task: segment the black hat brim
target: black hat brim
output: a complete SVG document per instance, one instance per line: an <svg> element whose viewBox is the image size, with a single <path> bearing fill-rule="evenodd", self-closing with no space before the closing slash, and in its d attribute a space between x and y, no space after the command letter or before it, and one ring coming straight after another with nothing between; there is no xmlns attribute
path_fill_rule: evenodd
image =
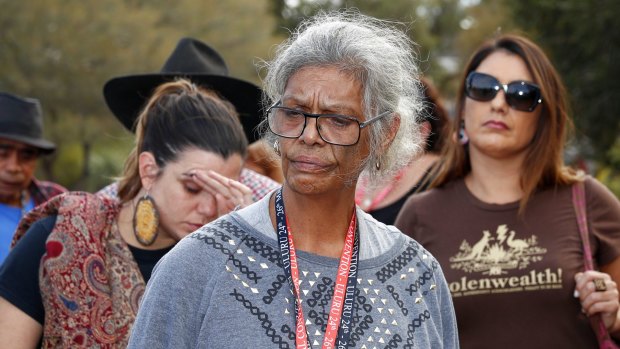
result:
<svg viewBox="0 0 620 349"><path fill-rule="evenodd" d="M248 141L252 143L260 138L256 127L260 122L262 117L261 108L261 90L254 84L238 79L226 76L202 74L185 75L181 74L149 74L125 76L111 79L104 86L103 92L105 100L110 110L127 129L134 132L136 119L157 86L163 83L171 81L177 78L186 78L198 85L212 89L235 106Z"/></svg>
<svg viewBox="0 0 620 349"><path fill-rule="evenodd" d="M29 145L38 149L43 153L48 154L54 152L56 148L55 144L49 141L43 139L39 139L25 136L12 134L7 134L0 132L0 138L3 138L23 143Z"/></svg>

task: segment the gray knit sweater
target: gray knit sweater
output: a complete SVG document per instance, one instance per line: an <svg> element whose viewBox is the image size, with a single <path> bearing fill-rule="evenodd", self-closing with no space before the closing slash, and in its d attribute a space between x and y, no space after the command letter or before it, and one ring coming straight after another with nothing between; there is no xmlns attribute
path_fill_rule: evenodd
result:
<svg viewBox="0 0 620 349"><path fill-rule="evenodd" d="M268 212L269 194L264 199L250 206L220 218L183 239L157 265L147 287L130 340L129 348L294 348L294 299L280 263L280 252ZM450 294L441 269L435 258L416 242L399 232L395 227L382 224L358 209L357 213L360 236L360 261L349 348L458 348L456 322ZM325 331L339 260L298 251L303 309L312 348L320 348Z"/></svg>

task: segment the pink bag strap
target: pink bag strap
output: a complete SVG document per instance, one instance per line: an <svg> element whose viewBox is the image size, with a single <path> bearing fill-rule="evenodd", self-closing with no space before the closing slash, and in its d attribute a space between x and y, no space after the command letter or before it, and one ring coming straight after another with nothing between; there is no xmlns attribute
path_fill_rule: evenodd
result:
<svg viewBox="0 0 620 349"><path fill-rule="evenodd" d="M587 216L585 196L585 187L583 181L578 181L572 187L572 194L573 204L575 211L580 234L584 253L583 257L585 270L594 270L588 230L587 225Z"/></svg>
<svg viewBox="0 0 620 349"><path fill-rule="evenodd" d="M577 181L572 187L572 198L582 242L583 250L584 270L594 270L593 260L592 255L587 224L587 214L585 196L585 186L583 181ZM596 334L599 344L599 348L604 349L617 349L618 347L611 338L599 314L590 317L590 322L592 327Z"/></svg>

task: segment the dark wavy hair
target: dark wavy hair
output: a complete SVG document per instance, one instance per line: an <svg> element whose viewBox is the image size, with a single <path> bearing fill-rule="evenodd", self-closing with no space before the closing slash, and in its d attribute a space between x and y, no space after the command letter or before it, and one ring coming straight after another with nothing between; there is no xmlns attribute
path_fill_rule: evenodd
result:
<svg viewBox="0 0 620 349"><path fill-rule="evenodd" d="M180 79L173 82L164 83L158 87L140 114L137 122L135 146L126 161L123 173L120 178L118 194L121 202L128 202L136 196L142 187L138 165L138 157L143 152L151 152L161 170L169 163L176 161L183 151L192 148L208 151L220 155L225 159L234 154L239 154L244 159L246 155L248 143L234 107L231 103L222 99L213 91L197 86L185 79Z"/></svg>
<svg viewBox="0 0 620 349"><path fill-rule="evenodd" d="M431 132L426 141L425 151L433 153L440 153L444 146L448 132L449 121L448 112L444 106L438 90L436 88L427 78L421 76L421 80L424 100L424 109L422 113L422 121L430 122Z"/></svg>

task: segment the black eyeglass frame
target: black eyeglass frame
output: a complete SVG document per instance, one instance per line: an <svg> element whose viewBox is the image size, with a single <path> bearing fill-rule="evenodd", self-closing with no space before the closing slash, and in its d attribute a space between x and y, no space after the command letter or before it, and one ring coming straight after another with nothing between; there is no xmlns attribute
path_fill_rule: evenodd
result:
<svg viewBox="0 0 620 349"><path fill-rule="evenodd" d="M467 97L477 101L487 102L493 100L497 95L501 88L504 92L507 104L514 109L520 111L531 112L535 110L537 106L543 102L540 87L536 84L528 81L520 80L511 81L507 84L501 84L497 78L491 75L475 71L471 71L468 75L465 81L465 93ZM509 87L515 85L515 84L528 86L530 88L535 92L535 97L530 106L526 108L520 108L514 101L513 93L509 93ZM487 98L481 98L478 96L471 95L472 81L477 75L487 77L495 81L495 83L492 87L495 93Z"/></svg>
<svg viewBox="0 0 620 349"><path fill-rule="evenodd" d="M394 112L391 111L386 111L375 116L363 122L361 122L356 118L352 116L340 114L319 114L307 113L296 109L280 106L281 101L279 101L267 109L268 121L269 130L276 135L284 138L295 139L300 137L303 133L307 125L307 118L313 118L317 119L316 126L317 132L323 141L329 144L341 146L352 146L358 144L361 134L361 130L371 124ZM318 121L320 117L333 118L343 118L357 123L359 131L356 141L350 144L342 144L329 141L324 138L318 127ZM279 134L272 129L270 121L271 111L274 109L284 110L300 114L304 116L304 124L301 130L297 136L287 136Z"/></svg>

